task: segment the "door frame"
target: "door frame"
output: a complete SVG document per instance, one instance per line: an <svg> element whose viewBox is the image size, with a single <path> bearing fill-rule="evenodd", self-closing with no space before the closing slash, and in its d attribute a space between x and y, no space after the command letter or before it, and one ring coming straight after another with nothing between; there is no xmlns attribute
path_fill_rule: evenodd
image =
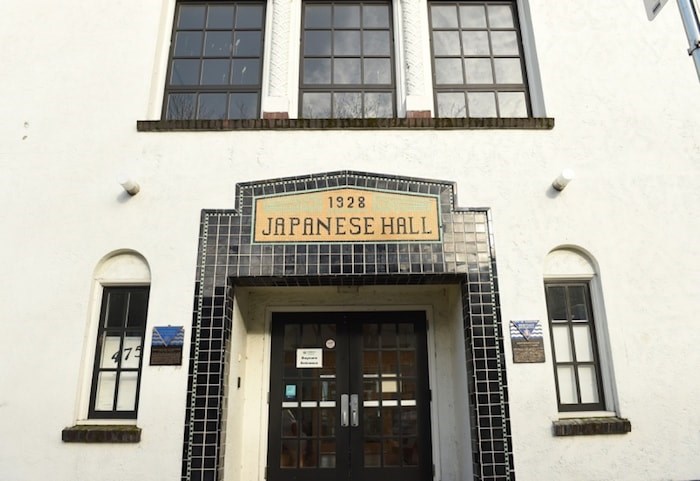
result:
<svg viewBox="0 0 700 481"><path fill-rule="evenodd" d="M264 472L267 465L269 434L269 418L270 412L269 393L271 366L272 335L271 331L273 313L298 312L356 312L360 313L381 312L425 311L426 323L427 363L428 375L427 385L433 395L429 404L431 439L431 455L435 473L440 473L440 437L437 408L439 404L436 399L439 394L435 388L435 378L437 371L435 356L436 345L433 308L433 304L389 304L383 303L375 305L342 304L326 305L321 304L305 305L264 305L264 349L261 384L265 390L262 394L261 399L260 420L259 424L260 428L258 464ZM266 479L266 471L260 479Z"/></svg>

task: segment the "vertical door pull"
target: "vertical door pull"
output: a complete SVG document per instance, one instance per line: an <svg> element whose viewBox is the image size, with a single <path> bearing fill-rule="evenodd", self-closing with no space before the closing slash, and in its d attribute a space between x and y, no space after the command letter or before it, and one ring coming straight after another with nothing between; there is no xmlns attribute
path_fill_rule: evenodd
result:
<svg viewBox="0 0 700 481"><path fill-rule="evenodd" d="M353 427L359 426L359 409L358 394L352 394L350 398L351 423Z"/></svg>
<svg viewBox="0 0 700 481"><path fill-rule="evenodd" d="M348 394L341 394L341 426L346 428L349 424L349 398Z"/></svg>

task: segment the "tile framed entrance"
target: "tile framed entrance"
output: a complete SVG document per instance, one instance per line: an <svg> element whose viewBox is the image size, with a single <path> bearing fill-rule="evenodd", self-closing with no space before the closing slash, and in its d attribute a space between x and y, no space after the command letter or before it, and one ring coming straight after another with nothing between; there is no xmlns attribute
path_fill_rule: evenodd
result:
<svg viewBox="0 0 700 481"><path fill-rule="evenodd" d="M514 473L504 347L500 318L496 262L489 209L464 209L456 206L454 183L350 171L342 171L237 184L235 210L202 210L195 289L182 462L182 481L213 481L223 479L224 450L226 433L225 413L227 408L226 377L233 313L233 291L240 286L355 286L380 285L458 284L461 290L468 393L470 406L471 446L464 446L473 461L474 481L514 481ZM256 199L312 192L336 191L343 188L386 193L396 193L436 199L439 206L440 240L374 240L370 241L255 243L253 230Z"/></svg>

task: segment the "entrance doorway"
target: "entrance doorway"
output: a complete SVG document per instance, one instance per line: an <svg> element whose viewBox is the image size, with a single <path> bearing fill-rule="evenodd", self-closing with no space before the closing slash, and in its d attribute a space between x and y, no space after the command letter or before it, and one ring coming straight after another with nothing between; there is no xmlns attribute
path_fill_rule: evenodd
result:
<svg viewBox="0 0 700 481"><path fill-rule="evenodd" d="M268 481L425 481L433 478L425 311L404 311L400 312L355 312L273 313L272 328L268 452Z"/></svg>

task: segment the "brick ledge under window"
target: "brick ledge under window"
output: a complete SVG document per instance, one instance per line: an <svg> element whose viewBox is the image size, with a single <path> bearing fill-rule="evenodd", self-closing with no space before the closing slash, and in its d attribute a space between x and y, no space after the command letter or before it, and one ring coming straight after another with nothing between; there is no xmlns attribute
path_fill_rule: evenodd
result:
<svg viewBox="0 0 700 481"><path fill-rule="evenodd" d="M141 428L131 425L77 425L70 427L64 428L62 432L62 441L72 443L139 443L141 438Z"/></svg>
<svg viewBox="0 0 700 481"><path fill-rule="evenodd" d="M408 129L442 130L463 129L467 130L496 129L551 130L554 126L554 118L546 117L536 118L413 118L349 119L260 119L238 120L141 120L137 121L137 131L142 132L203 131L264 130L286 129L293 130L346 130L350 129L361 130Z"/></svg>
<svg viewBox="0 0 700 481"><path fill-rule="evenodd" d="M627 419L616 417L595 417L593 418L578 418L564 419L553 421L553 430L554 436L602 435L613 434L623 434L631 432L631 422Z"/></svg>

